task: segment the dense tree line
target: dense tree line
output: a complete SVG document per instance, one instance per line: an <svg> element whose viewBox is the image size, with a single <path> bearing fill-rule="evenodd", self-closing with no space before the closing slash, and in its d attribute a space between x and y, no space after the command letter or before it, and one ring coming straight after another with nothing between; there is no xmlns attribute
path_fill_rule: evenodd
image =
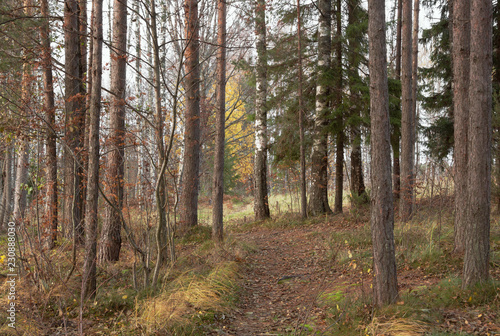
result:
<svg viewBox="0 0 500 336"><path fill-rule="evenodd" d="M37 250L51 250L70 240L73 247L73 271L77 254L83 254L82 300L96 295L96 267L119 260L125 239L142 266L143 286L157 286L164 265L175 262L175 240L202 224L212 224L214 239L221 244L224 238L224 194L252 192L255 221L271 218L269 195L279 189L277 174L290 170L298 174L301 217L341 214L347 188L352 209L370 202L374 264L374 296L376 305L392 304L398 297L393 227L395 220L410 221L415 208L419 167L417 135L420 129L428 141L429 155L445 163L452 148L455 198L455 251L464 254L463 287L488 279L492 161L500 172L497 146L499 73L498 5L489 0L423 1L423 6L438 8L442 17L423 33L420 42L430 44L430 68L418 67L419 0L395 1L395 22L386 19L384 0L369 0L367 9L360 0L320 0L316 2L254 1L250 10L246 2L197 0L174 1L154 0L132 2L113 0L109 19L103 18L103 0L93 0L87 19L87 0L66 0L62 3L45 0L5 1L0 6L1 41L0 52L1 160L2 164L0 222L3 228L12 219L22 229L24 245L36 237ZM200 223L199 209L203 201L212 203L211 223ZM433 117L430 125L419 127L419 107ZM333 210L329 204L334 190Z"/></svg>

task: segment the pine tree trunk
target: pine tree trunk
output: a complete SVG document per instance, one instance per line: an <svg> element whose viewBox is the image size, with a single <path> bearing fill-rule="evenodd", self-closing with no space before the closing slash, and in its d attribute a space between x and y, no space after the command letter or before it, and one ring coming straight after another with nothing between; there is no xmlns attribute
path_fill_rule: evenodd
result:
<svg viewBox="0 0 500 336"><path fill-rule="evenodd" d="M369 42L370 100L371 134L371 176L372 182L371 221L373 248L374 282L373 286L374 304L378 306L393 303L398 298L394 238L393 232L394 222L392 184L391 180L389 116L385 26L385 5L384 0L369 0L368 4L369 22Z"/></svg>
<svg viewBox="0 0 500 336"><path fill-rule="evenodd" d="M65 107L66 119L65 140L70 148L65 148L65 185L64 224L74 228L77 243L83 243L84 232L83 221L83 189L82 180L83 172L82 167L83 131L85 127L85 113L83 91L83 87L81 77L81 48L79 18L80 12L77 0L65 0L64 24L65 40Z"/></svg>
<svg viewBox="0 0 500 336"><path fill-rule="evenodd" d="M400 176L400 135L400 126L395 125L392 132L391 137L391 142L393 150L393 190L395 199L400 199L400 189L401 185ZM401 79L401 56L402 14L402 0L397 0L398 11L397 18L396 46L396 63L395 65L396 79L400 81Z"/></svg>
<svg viewBox="0 0 500 336"><path fill-rule="evenodd" d="M54 247L57 236L58 215L57 164L57 149L56 141L57 139L55 119L55 108L53 84L52 63L50 43L50 28L48 19L49 13L48 0L41 0L40 4L41 8L41 14L44 19L40 27L40 32L42 47L42 62L44 89L44 110L46 118L46 184L47 184L45 209L46 217L46 226L45 230L46 240L45 246L50 249Z"/></svg>
<svg viewBox="0 0 500 336"><path fill-rule="evenodd" d="M468 133L469 111L469 95L470 45L470 1L455 1L452 21L453 27L453 41L452 45L453 69L453 105L454 127L454 170L455 200L454 209L455 213L454 226L455 252L463 255L465 244L466 212L468 207L467 192Z"/></svg>
<svg viewBox="0 0 500 336"><path fill-rule="evenodd" d="M89 24L87 20L87 0L78 0L79 10L79 23L80 53L80 67L79 76L81 83L82 106L85 105L85 108L83 112L83 123L82 137L83 148L80 149L80 160L83 165L82 171L86 172L88 169L89 133L88 135L89 116L88 111L90 110L88 102L90 101L90 88L88 79L90 70L88 69L89 65L87 61L88 53L88 28ZM81 214L85 213L86 186L87 186L86 174L82 174L82 178L80 183L81 187L81 195L82 203Z"/></svg>
<svg viewBox="0 0 500 336"><path fill-rule="evenodd" d="M318 0L319 18L318 57L318 81L316 85L316 106L314 118L314 124L313 143L311 159L311 177L312 181L309 204L309 212L314 216L332 212L328 203L328 178L327 174L328 164L328 149L327 145L328 135L325 129L328 123L327 119L329 112L329 73L331 62L331 0Z"/></svg>
<svg viewBox="0 0 500 336"><path fill-rule="evenodd" d="M212 218L212 235L215 241L219 242L223 242L223 206L224 184L224 153L225 131L225 93L226 69L226 0L218 0L217 4L218 12L218 31L217 41L218 45L217 56L217 88L216 99L217 103L216 118L216 132L215 147L214 170L212 199L213 203Z"/></svg>
<svg viewBox="0 0 500 336"><path fill-rule="evenodd" d="M301 11L300 0L297 0L297 29L298 51L298 100L299 106L298 111L300 147L300 192L301 216L303 219L307 218L307 203L306 180L306 168L304 136L304 120L303 101L302 82L303 78L302 59L301 30Z"/></svg>
<svg viewBox="0 0 500 336"><path fill-rule="evenodd" d="M113 6L114 13L113 18L113 47L111 53L111 91L112 95L110 110L110 125L111 129L110 140L110 151L108 155L107 179L109 187L110 199L114 206L107 205L106 209L105 220L103 224L99 249L99 262L112 261L119 261L121 245L121 215L117 210L121 210L123 206L124 185L125 137L125 107L126 69L127 25L127 0L115 0Z"/></svg>
<svg viewBox="0 0 500 336"><path fill-rule="evenodd" d="M471 0L471 11L470 64L469 105L470 110L468 128L468 196L467 220L463 278L462 285L465 289L476 284L485 282L489 278L490 233L491 165L492 125L492 14L492 0Z"/></svg>
<svg viewBox="0 0 500 336"><path fill-rule="evenodd" d="M270 217L267 182L267 85L267 62L266 39L266 23L265 19L266 7L266 0L258 0L256 4L255 13L255 20L257 39L256 90L255 142L254 177L254 212L256 220L262 220Z"/></svg>
<svg viewBox="0 0 500 336"><path fill-rule="evenodd" d="M414 119L412 89L412 0L403 0L402 31L402 106L401 129L401 192L400 213L401 221L406 222L410 220L413 210L413 191L414 177L413 173L414 167Z"/></svg>
<svg viewBox="0 0 500 336"><path fill-rule="evenodd" d="M412 104L414 131L413 129L414 152L415 156L414 161L414 180L416 180L418 172L418 152L417 154L418 146L418 122L419 124L417 109L418 75L418 42L419 22L420 0L414 0L414 8L413 10L414 16L413 20L412 45ZM413 204L415 201L415 196L413 196Z"/></svg>
<svg viewBox="0 0 500 336"><path fill-rule="evenodd" d="M99 183L99 135L100 119L101 97L102 49L103 37L102 6L103 0L93 0L92 5L92 14L94 23L92 27L93 49L91 102L90 107L89 153L86 203L85 226L85 253L84 266L82 280L82 300L96 295L96 273L97 251L97 235Z"/></svg>
<svg viewBox="0 0 500 336"><path fill-rule="evenodd" d="M190 228L196 226L198 222L198 204L199 182L200 154L200 90L199 41L199 31L198 0L185 0L185 32L187 45L185 52L185 85L186 98L184 142L183 184L180 202L180 227L181 231L186 231Z"/></svg>
<svg viewBox="0 0 500 336"><path fill-rule="evenodd" d="M337 109L337 114L336 118L337 126L336 150L335 173L335 180L336 178L335 188L334 213L342 213L343 196L344 162L344 145L345 141L344 128L344 124L341 106L343 97L343 85L342 62L342 21L341 23L342 4L341 0L337 0L336 5L336 10L335 14L336 20L335 49L336 56L335 67L336 84L335 95L335 106Z"/></svg>
<svg viewBox="0 0 500 336"><path fill-rule="evenodd" d="M336 151L335 172L336 170L335 179L335 194L334 209L334 213L342 213L343 209L342 210L343 198L343 183L344 175L343 171L344 161L343 156L344 158L344 133L342 129L337 135L336 144ZM342 119L341 117L338 119Z"/></svg>

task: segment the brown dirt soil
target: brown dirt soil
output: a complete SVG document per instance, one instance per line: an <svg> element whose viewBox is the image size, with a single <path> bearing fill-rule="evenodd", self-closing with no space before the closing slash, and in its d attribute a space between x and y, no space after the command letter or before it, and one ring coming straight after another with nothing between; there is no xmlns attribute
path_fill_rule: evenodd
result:
<svg viewBox="0 0 500 336"><path fill-rule="evenodd" d="M317 298L329 289L340 284L353 284L356 278L339 268L334 267L335 261L327 242L332 231L341 229L338 224L329 222L289 229L272 229L256 228L251 231L237 234L235 238L253 243L259 250L246 258L241 297L237 309L225 317L225 324L221 324L216 334L223 335L278 335L298 331L306 324L321 332L328 330L326 309L319 306Z"/></svg>
<svg viewBox="0 0 500 336"><path fill-rule="evenodd" d="M242 289L239 302L236 308L219 320L212 335L232 335L236 336L259 335L327 335L332 333L331 328L337 323L341 323L337 317L333 318L332 303L329 308L321 304L321 295L340 291L355 300L370 298L371 294L372 275L367 272L367 264L357 266L353 262L340 264L336 258L336 253L347 249L343 242L331 242L332 232L347 231L365 225L369 225L367 220L354 221L346 215L329 216L324 222L290 228L278 228L272 229L256 227L249 231L236 233L235 238L249 243L257 248L256 252L249 254L243 262ZM398 270L398 284L400 292L409 291L422 286L434 287L446 274L427 274L420 266L416 269L406 266ZM438 329L482 335L482 332L474 332L486 326L488 331L498 330L494 322L496 318L487 323L478 318L474 320L481 328L473 329L470 315L468 322L462 315L467 311L443 311L443 320ZM368 303L365 307L367 317L373 309ZM341 314L341 320L348 320L352 317ZM402 300L398 305L404 305Z"/></svg>

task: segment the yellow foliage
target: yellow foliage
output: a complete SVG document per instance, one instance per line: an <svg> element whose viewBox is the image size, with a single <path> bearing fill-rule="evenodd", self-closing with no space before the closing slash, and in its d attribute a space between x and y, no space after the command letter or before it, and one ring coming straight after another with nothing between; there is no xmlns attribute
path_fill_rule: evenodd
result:
<svg viewBox="0 0 500 336"><path fill-rule="evenodd" d="M241 97L242 93L238 78L232 77L228 82L226 86L226 130L225 134L226 140L226 150L228 154L236 157L235 164L235 168L236 172L239 176L239 182L247 182L253 171L252 164L252 160L254 137L254 133L252 125L247 119L245 106Z"/></svg>

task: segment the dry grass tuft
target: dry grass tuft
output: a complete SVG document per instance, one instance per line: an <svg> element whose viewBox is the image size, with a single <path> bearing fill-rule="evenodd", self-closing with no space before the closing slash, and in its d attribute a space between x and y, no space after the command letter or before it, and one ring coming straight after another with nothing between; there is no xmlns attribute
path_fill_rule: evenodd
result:
<svg viewBox="0 0 500 336"><path fill-rule="evenodd" d="M397 318L387 321L383 322L379 319L375 317L367 328L367 334L374 336L380 335L389 336L416 336L423 335L429 332L429 328L427 324L421 321L412 320L401 318Z"/></svg>
<svg viewBox="0 0 500 336"><path fill-rule="evenodd" d="M168 330L179 325L185 325L191 323L191 318L197 315L201 315L207 312L222 312L227 311L231 304L231 298L237 285L238 273L238 265L235 261L216 266L207 276L195 275L187 272L180 276L171 283L167 285L157 297L144 301L142 305L143 312L140 317L141 322L145 327L151 331L156 330Z"/></svg>

